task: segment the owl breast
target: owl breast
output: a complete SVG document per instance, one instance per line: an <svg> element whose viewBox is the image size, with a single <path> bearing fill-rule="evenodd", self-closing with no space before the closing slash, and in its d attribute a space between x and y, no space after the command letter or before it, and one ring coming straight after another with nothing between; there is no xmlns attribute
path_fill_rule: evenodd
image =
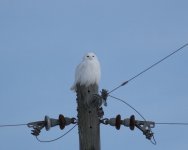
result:
<svg viewBox="0 0 188 150"><path fill-rule="evenodd" d="M82 85L88 86L93 84L97 84L98 85L100 78L101 74L100 69L100 65L98 61L86 61L80 69L80 79L78 79L78 83L79 81L81 86Z"/></svg>

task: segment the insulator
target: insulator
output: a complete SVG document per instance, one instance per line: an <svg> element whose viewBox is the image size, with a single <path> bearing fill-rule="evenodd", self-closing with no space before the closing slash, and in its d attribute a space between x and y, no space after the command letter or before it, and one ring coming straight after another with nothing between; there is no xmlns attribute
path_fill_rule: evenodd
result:
<svg viewBox="0 0 188 150"><path fill-rule="evenodd" d="M48 132L52 126L53 127L57 125L59 125L59 120L57 119L50 118L47 116L46 115L44 120L45 122L45 128Z"/></svg>
<svg viewBox="0 0 188 150"><path fill-rule="evenodd" d="M48 116L45 116L45 127L47 131L52 127L57 126L55 125L59 125L59 126L62 131L65 127L66 126L72 124L76 123L75 122L75 118L72 118L64 117L64 115L60 114L58 119L49 118Z"/></svg>
<svg viewBox="0 0 188 150"><path fill-rule="evenodd" d="M43 128L45 127L45 128L48 132L52 126L53 127L57 125L59 125L60 129L64 129L66 125L75 124L77 123L75 118L67 118L62 115L59 115L59 118L57 119L50 118L47 116L46 115L44 121L31 122L26 125L30 128L32 128L34 129L30 131L32 131L31 134L35 136L38 136Z"/></svg>
<svg viewBox="0 0 188 150"><path fill-rule="evenodd" d="M62 131L64 129L66 125L66 121L64 116L60 114L59 117L59 126Z"/></svg>
<svg viewBox="0 0 188 150"><path fill-rule="evenodd" d="M130 118L130 121L129 126L130 130L134 130L136 122L135 120L135 116L133 114Z"/></svg>
<svg viewBox="0 0 188 150"><path fill-rule="evenodd" d="M122 121L122 125L123 125L127 127L131 126L130 125L130 120L131 119L127 118L123 120Z"/></svg>
<svg viewBox="0 0 188 150"><path fill-rule="evenodd" d="M119 115L117 115L116 118L115 126L117 130L119 130L122 123L121 118L121 116Z"/></svg>
<svg viewBox="0 0 188 150"><path fill-rule="evenodd" d="M105 122L103 123L107 125L108 124L112 126L115 126L117 130L119 130L122 123L121 116L119 115L117 115L116 118L112 118L103 120Z"/></svg>

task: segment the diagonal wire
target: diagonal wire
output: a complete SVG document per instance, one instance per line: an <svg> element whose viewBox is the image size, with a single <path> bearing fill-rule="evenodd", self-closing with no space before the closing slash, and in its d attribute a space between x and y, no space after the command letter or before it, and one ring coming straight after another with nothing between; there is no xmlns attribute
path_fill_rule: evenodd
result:
<svg viewBox="0 0 188 150"><path fill-rule="evenodd" d="M110 97L119 101L120 101L128 106L132 109L145 121L146 121L145 117L137 110L135 108L125 101L119 98L115 97L111 95L109 95Z"/></svg>
<svg viewBox="0 0 188 150"><path fill-rule="evenodd" d="M125 85L139 76L143 74L160 63L173 55L184 48L188 46L188 43L185 44L168 55L158 61L142 71L134 76L128 80L124 82L120 85L115 88L108 93L109 94L113 92L121 87Z"/></svg>
<svg viewBox="0 0 188 150"><path fill-rule="evenodd" d="M125 104L135 111L144 121L146 121L145 117L137 110L132 106L124 100L111 95L107 95L110 97L124 103ZM188 126L188 123L187 123L183 122L185 123L181 122L156 122L158 123L155 122L156 125L177 125Z"/></svg>

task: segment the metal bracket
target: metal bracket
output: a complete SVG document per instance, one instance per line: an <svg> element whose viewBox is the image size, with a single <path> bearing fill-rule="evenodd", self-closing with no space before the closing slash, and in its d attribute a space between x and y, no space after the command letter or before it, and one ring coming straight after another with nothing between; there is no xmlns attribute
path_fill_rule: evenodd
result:
<svg viewBox="0 0 188 150"><path fill-rule="evenodd" d="M34 129L30 131L32 131L31 134L35 136L38 136L43 128L45 127L45 121L38 121L36 122L32 122L27 124L27 125L29 128L33 128Z"/></svg>
<svg viewBox="0 0 188 150"><path fill-rule="evenodd" d="M135 116L133 115L132 115L129 120L129 128L132 130L134 130L135 126L136 127L143 132L143 136L144 134L148 140L152 140L150 139L152 138L154 134L151 129L152 128L156 127L155 126L155 123L151 121L143 121L135 120Z"/></svg>
<svg viewBox="0 0 188 150"><path fill-rule="evenodd" d="M98 94L93 94L91 101L89 104L90 107L90 105L96 107L101 107L103 103L105 107L106 105L107 107L107 101L106 103L108 95L108 91L104 89L102 89L101 94L102 95Z"/></svg>
<svg viewBox="0 0 188 150"><path fill-rule="evenodd" d="M106 105L107 107L107 103L108 91L104 89L102 89L101 94L102 99L105 107Z"/></svg>

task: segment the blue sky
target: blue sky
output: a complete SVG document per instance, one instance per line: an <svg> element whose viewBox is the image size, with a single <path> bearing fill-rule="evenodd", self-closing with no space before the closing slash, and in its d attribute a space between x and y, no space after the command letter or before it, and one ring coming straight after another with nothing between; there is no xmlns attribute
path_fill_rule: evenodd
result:
<svg viewBox="0 0 188 150"><path fill-rule="evenodd" d="M69 90L74 80L74 71L76 66L86 52L91 51L95 52L100 61L102 70L102 78L100 82L100 88L112 89L116 86L125 81L187 42L188 42L188 8L187 10L188 1L184 0L160 0L156 1L142 0L143 1L135 0L128 1L122 0L105 0L101 1L81 0L73 1L57 0L53 1L47 0L0 0L0 114L0 124L4 124L27 123L32 121L43 120L45 115L56 118L61 114L70 117L74 117L77 115L76 108L76 95ZM124 99L138 110L149 120L160 122L188 122L187 114L188 110L187 92L188 86L188 48L185 49L141 76L124 87L113 93L113 95ZM128 129L123 127L118 132L115 128L101 125L101 149L124 149L128 148L135 149L153 149L157 150L166 149L175 150L188 148L187 137L188 131L188 127L180 126L158 126L153 130L158 144L154 147L137 129L133 132ZM23 150L44 149L48 150L53 149L64 149L69 150L78 149L79 145L78 140L78 132L76 128L64 138L58 141L51 143L40 143L30 134L30 130L26 127L18 127L16 128L0 128L0 149L5 150L16 149ZM126 118L133 114L139 119L141 118L133 111L126 106L109 98L108 107L104 108L105 112L105 117L114 117L119 114ZM39 137L45 140L56 138L65 132L56 127L48 132L43 131Z"/></svg>

